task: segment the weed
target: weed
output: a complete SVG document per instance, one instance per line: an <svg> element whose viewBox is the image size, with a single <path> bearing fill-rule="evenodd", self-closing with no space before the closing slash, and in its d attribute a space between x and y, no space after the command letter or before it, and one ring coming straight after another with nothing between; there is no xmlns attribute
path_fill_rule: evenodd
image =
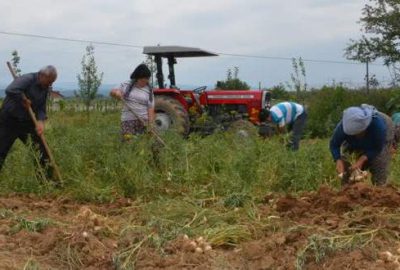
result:
<svg viewBox="0 0 400 270"><path fill-rule="evenodd" d="M22 230L26 230L30 232L41 232L54 222L48 219L41 219L41 218L34 220L29 220L22 217L18 217L16 218L17 224L12 227L11 231L12 233L16 233Z"/></svg>
<svg viewBox="0 0 400 270"><path fill-rule="evenodd" d="M224 201L224 206L227 207L243 207L245 202L251 199L249 196L241 194L232 194L231 196L227 197Z"/></svg>
<svg viewBox="0 0 400 270"><path fill-rule="evenodd" d="M355 248L361 248L372 242L372 241L376 236L379 233L380 229L374 229L372 230L366 230L359 232L352 231L342 235L334 235L326 236L315 234L310 236L308 240L308 244L297 254L296 265L296 269L301 270L308 259L314 258L317 263L321 262L322 259L330 253L337 251L344 250L351 250Z"/></svg>

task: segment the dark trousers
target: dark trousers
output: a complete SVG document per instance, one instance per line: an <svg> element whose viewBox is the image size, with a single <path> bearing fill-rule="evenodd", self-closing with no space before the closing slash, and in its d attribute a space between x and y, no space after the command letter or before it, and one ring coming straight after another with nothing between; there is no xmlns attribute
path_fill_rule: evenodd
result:
<svg viewBox="0 0 400 270"><path fill-rule="evenodd" d="M292 133L290 141L288 145L287 146L290 150L296 151L299 149L300 141L303 135L307 120L308 115L306 111L305 111L300 115L298 116L291 126L289 126L289 131L293 132Z"/></svg>
<svg viewBox="0 0 400 270"><path fill-rule="evenodd" d="M5 118L0 116L0 171L8 154L12 146L17 139L20 139L25 145L29 142L28 138L31 138L32 144L35 149L39 151L40 164L45 170L47 177L51 177L51 169L47 166L48 162L48 156L45 150L44 146L36 132L34 125L30 122L18 122L13 119Z"/></svg>

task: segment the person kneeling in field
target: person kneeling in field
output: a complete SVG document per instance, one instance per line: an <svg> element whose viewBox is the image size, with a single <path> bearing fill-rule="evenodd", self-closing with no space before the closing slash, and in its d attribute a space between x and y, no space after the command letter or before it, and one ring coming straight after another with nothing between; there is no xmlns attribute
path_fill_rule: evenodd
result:
<svg viewBox="0 0 400 270"><path fill-rule="evenodd" d="M57 72L54 66L46 66L38 72L25 74L16 78L5 90L6 95L0 111L0 169L1 169L10 149L16 140L19 139L27 145L30 137L34 147L38 149L40 154L40 164L45 170L48 178L52 178L52 168L48 166L48 162L49 158L44 146L39 136L43 135L46 117L46 103L50 88L57 77ZM38 124L36 127L28 112L30 106L38 119Z"/></svg>
<svg viewBox="0 0 400 270"><path fill-rule="evenodd" d="M264 117L266 117L268 121L278 125L278 133L282 133L285 131L285 127L287 127L289 131L292 131L291 139L287 146L290 150L296 151L299 149L300 141L303 135L305 127L307 120L307 113L305 109L302 105L292 102L283 102L275 105L270 108L270 110L265 111Z"/></svg>
<svg viewBox="0 0 400 270"><path fill-rule="evenodd" d="M147 125L150 129L154 120L154 95L152 89L149 85L149 80L151 76L151 72L145 64L140 64L133 72L130 77L130 81L123 83L118 87L111 90L110 95L115 98L125 102L122 110L121 119L121 130L122 140L125 142L130 142L135 135L144 134Z"/></svg>
<svg viewBox="0 0 400 270"><path fill-rule="evenodd" d="M342 185L348 184L351 173L355 171L359 171L369 169L372 174L372 181L374 185L382 185L386 184L388 178L392 147L395 140L393 123L390 117L378 111L371 105L364 104L359 107L350 107L343 112L343 116L336 128L330 142L330 148L334 161L335 159L337 173L342 177ZM345 152L351 153L354 152L360 155L357 161L352 165L347 161L344 155Z"/></svg>

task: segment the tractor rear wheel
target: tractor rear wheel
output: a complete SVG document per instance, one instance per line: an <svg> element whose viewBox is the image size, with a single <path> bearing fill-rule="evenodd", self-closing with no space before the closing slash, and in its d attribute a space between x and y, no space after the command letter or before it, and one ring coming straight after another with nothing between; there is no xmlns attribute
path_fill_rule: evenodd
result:
<svg viewBox="0 0 400 270"><path fill-rule="evenodd" d="M188 135L190 127L189 117L188 113L185 109L180 102L171 97L165 96L155 96L155 127L157 131L161 132L169 130L173 130L184 136Z"/></svg>

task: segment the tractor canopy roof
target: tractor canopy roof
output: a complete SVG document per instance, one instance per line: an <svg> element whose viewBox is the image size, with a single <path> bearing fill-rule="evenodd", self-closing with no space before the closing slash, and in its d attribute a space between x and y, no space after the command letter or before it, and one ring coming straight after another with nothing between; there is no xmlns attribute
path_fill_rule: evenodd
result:
<svg viewBox="0 0 400 270"><path fill-rule="evenodd" d="M217 54L210 52L197 48L190 47L174 46L145 46L143 52L144 54L163 57L167 57L165 58L172 57L176 58L185 57L199 57L214 56L218 56Z"/></svg>

